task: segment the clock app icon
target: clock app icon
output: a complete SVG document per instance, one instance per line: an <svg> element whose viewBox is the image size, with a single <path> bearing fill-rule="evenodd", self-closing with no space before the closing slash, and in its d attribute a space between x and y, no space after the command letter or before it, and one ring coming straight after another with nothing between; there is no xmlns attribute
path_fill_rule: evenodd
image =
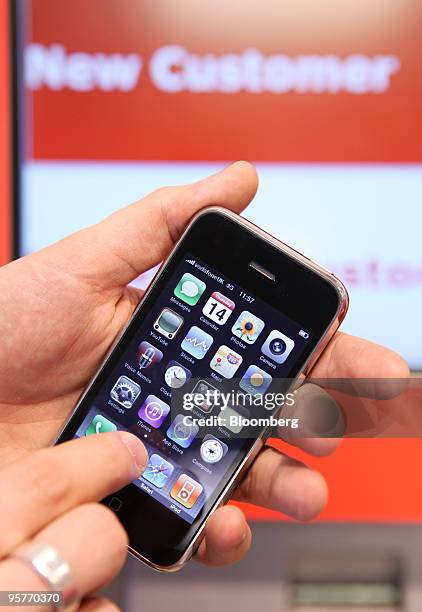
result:
<svg viewBox="0 0 422 612"><path fill-rule="evenodd" d="M173 389L177 389L181 387L190 379L192 374L190 370L186 368L176 361L170 361L167 366L164 378L167 385Z"/></svg>

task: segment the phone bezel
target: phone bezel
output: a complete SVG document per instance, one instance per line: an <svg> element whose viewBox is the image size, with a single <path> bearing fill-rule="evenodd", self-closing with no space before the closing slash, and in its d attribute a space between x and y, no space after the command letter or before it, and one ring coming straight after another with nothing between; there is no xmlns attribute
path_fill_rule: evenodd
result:
<svg viewBox="0 0 422 612"><path fill-rule="evenodd" d="M136 333L144 313L149 311L178 264L187 253L191 253L240 285L313 332L307 351L290 376L293 380L304 376L316 360L344 317L348 303L347 293L341 282L328 271L244 219L225 209L211 207L196 214L154 279L125 329L113 346L58 437L57 443L72 438L90 405L90 399L108 376L107 372ZM262 445L262 439L252 444L234 471L225 481L191 526L134 485L130 485L119 491L119 498L123 503L118 515L129 534L131 552L154 568L165 571L174 571L184 564L199 543L206 520L211 513L226 500L233 486L241 477ZM251 260L257 261L266 268L276 273L276 283L258 273L249 264ZM159 537L149 526L151 521L160 526ZM142 504L142 520L140 523L136 509ZM104 502L109 503L111 497Z"/></svg>

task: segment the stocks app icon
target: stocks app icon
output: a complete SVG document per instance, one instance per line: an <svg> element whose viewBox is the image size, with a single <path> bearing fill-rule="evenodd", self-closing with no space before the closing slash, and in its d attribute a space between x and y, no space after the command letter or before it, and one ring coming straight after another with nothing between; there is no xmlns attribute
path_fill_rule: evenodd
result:
<svg viewBox="0 0 422 612"><path fill-rule="evenodd" d="M170 406L154 395L149 395L144 402L138 412L138 416L143 420L155 428L159 428L170 411Z"/></svg>
<svg viewBox="0 0 422 612"><path fill-rule="evenodd" d="M213 342L213 337L196 326L192 326L182 342L181 348L197 359L202 359L210 348Z"/></svg>

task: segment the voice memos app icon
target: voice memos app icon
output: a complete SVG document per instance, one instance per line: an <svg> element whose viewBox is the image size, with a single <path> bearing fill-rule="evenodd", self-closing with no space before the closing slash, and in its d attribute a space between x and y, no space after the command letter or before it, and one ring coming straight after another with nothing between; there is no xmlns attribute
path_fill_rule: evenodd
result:
<svg viewBox="0 0 422 612"><path fill-rule="evenodd" d="M182 349L197 359L202 359L208 351L213 342L213 337L205 332L197 326L192 326L183 340L181 346Z"/></svg>

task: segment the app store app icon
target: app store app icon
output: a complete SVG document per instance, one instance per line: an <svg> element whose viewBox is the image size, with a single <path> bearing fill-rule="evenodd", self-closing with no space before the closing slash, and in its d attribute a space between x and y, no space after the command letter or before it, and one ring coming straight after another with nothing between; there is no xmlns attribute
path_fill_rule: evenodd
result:
<svg viewBox="0 0 422 612"><path fill-rule="evenodd" d="M174 420L171 425L168 429L166 435L180 446L183 448L188 448L193 441L199 430L199 428L196 424L192 423L186 422L184 415L178 415Z"/></svg>

